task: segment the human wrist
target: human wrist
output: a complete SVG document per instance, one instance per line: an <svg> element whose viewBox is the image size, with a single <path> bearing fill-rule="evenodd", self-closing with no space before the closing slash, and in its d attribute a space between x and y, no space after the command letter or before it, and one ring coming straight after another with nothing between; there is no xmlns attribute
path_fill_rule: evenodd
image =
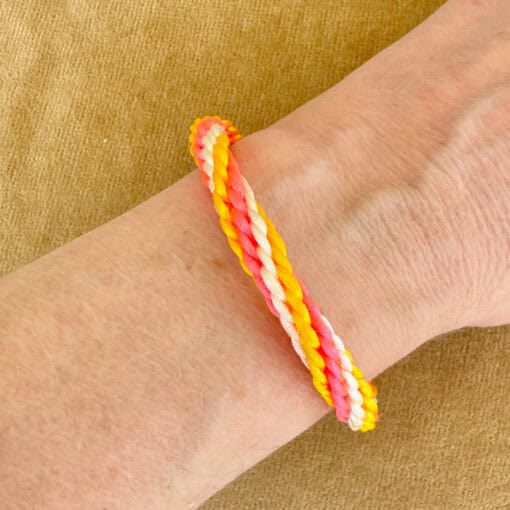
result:
<svg viewBox="0 0 510 510"><path fill-rule="evenodd" d="M430 320L436 316L427 312L414 294L418 288L405 289L403 281L407 281L405 267L401 268L401 274L392 278L390 261L384 261L388 251L388 233L381 229L373 231L363 212L357 211L355 204L364 200L365 190L360 190L359 181L341 183L338 169L332 166L329 157L311 144L305 149L302 141L292 133L273 126L243 139L233 147L242 171L254 188L259 200L279 229L287 245L289 256L297 273L351 351L368 378L372 377L389 366L430 337L442 332L441 326ZM379 207L370 197L366 208ZM351 143L349 150L351 154L356 150ZM370 192L370 180L365 183ZM381 223L382 219L374 217L375 221Z"/></svg>

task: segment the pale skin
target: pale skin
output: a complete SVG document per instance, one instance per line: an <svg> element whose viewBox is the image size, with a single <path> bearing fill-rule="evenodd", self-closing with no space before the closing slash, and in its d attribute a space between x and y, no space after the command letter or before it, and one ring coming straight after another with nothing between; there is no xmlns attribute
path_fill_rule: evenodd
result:
<svg viewBox="0 0 510 510"><path fill-rule="evenodd" d="M195 172L129 212L0 280L0 492L5 509L193 509L226 483L315 422L330 410L317 394L276 319L270 315L252 282L241 270L220 231L210 199ZM505 0L479 1L449 1L420 26L325 93L273 125L240 141L234 149L242 170L285 239L296 271L367 375L370 379L432 337L461 327L510 323L510 4Z"/></svg>

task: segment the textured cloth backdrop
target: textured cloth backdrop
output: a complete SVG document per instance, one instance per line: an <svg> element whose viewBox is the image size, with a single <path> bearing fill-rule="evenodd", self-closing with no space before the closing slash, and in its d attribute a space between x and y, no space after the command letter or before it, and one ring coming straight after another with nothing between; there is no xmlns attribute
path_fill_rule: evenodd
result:
<svg viewBox="0 0 510 510"><path fill-rule="evenodd" d="M188 124L199 114L217 113L234 120L244 134L264 127L332 85L377 52L406 33L440 6L441 0L256 0L245 2L238 0L107 1L101 0L1 0L0 9L0 271L3 275L118 215L166 187L191 169L187 146ZM509 508L509 455L508 354L509 328L462 331L431 342L378 378L384 415L377 432L354 435L329 416L235 481L205 504L202 509L479 509Z"/></svg>

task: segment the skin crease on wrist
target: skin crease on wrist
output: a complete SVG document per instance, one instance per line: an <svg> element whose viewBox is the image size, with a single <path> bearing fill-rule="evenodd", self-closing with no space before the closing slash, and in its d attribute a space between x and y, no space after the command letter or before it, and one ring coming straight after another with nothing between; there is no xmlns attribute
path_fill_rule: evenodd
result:
<svg viewBox="0 0 510 510"><path fill-rule="evenodd" d="M39 508L193 508L234 477L306 428L329 410L318 397L277 321L270 315L249 278L239 268L220 231L209 197L195 173L125 214L3 279L0 284L0 431L0 465L9 467L0 480L0 491L5 509ZM233 149L248 180L286 241L294 267L341 336L368 377L373 377L429 338L457 327L506 323L510 317L510 209L509 42L510 10L503 1L483 3L449 2L421 26L357 70L339 84L279 122L240 141Z"/></svg>

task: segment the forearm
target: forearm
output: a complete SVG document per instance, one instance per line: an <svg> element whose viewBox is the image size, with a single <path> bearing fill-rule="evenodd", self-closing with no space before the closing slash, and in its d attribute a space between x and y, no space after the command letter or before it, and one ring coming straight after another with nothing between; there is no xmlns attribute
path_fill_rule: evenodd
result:
<svg viewBox="0 0 510 510"><path fill-rule="evenodd" d="M1 387L2 464L9 474L2 482L2 493L14 506L84 508L97 501L110 508L159 507L179 508L204 499L222 485L312 424L329 409L314 392L309 375L293 352L287 337L267 310L251 281L242 273L221 234L211 204L195 173L138 207L4 279L0 284L2 328ZM370 378L409 349L406 337L394 338L390 331L370 331L346 293L361 296L371 291L368 287L356 289L339 277L333 286L335 256L328 250L321 255L318 247L328 242L328 230L322 239L300 230L298 218L284 218L275 210L285 229L297 268L327 312ZM276 199L270 179L257 185L257 176L250 175L262 199ZM305 250L292 249L304 243Z"/></svg>

